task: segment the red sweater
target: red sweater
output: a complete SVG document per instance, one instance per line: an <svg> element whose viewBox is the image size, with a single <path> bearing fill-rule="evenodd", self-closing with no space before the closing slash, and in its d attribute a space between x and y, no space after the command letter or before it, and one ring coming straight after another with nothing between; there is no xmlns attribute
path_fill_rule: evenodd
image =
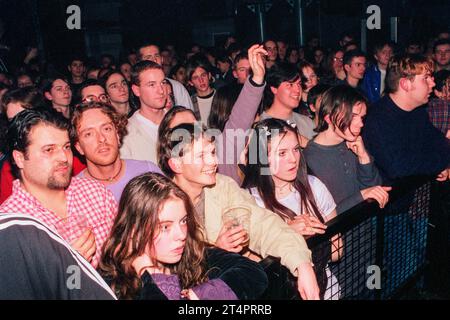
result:
<svg viewBox="0 0 450 320"><path fill-rule="evenodd" d="M5 160L1 169L0 176L0 205L11 195L12 191L12 186L14 179L11 170L11 165L9 161ZM81 161L78 157L74 156L73 159L73 171L72 173L74 177L80 172L86 168L86 167Z"/></svg>

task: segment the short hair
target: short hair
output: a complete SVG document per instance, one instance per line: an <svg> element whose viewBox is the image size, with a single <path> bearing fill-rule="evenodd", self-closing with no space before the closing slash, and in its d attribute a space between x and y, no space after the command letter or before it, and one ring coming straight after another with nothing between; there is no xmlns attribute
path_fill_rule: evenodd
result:
<svg viewBox="0 0 450 320"><path fill-rule="evenodd" d="M178 157L182 157L187 149L197 140L203 137L207 138L209 142L214 142L214 137L207 135L204 129L199 124L183 123L172 128L166 127L159 131L157 150L158 156L158 164L163 173L169 178L173 178L175 174L169 166L169 160L175 156Z"/></svg>
<svg viewBox="0 0 450 320"><path fill-rule="evenodd" d="M7 109L7 105L10 103L19 103L24 109L28 109L44 107L45 105L43 97L40 91L33 87L23 87L25 88L20 88L6 92L3 97L1 103L1 112L6 114Z"/></svg>
<svg viewBox="0 0 450 320"><path fill-rule="evenodd" d="M29 137L32 129L40 124L48 125L61 130L69 131L69 124L62 114L52 109L26 109L15 116L9 125L7 135L8 146L7 147L7 151L10 155L15 150L22 152L27 157L28 148L31 142ZM20 171L15 162L13 157L11 157L11 166L13 175L18 178L21 178Z"/></svg>
<svg viewBox="0 0 450 320"><path fill-rule="evenodd" d="M98 84L102 86L104 88L105 92L108 92L107 87L107 82L112 75L116 74L120 75L126 80L125 76L124 75L120 70L121 69L113 69L115 70L110 70L103 75L103 76L98 79Z"/></svg>
<svg viewBox="0 0 450 320"><path fill-rule="evenodd" d="M283 62L277 62L267 71L266 82L267 83L264 94L264 100L263 104L265 109L269 108L273 102L274 96L270 89L271 87L278 88L282 82L294 82L301 78L297 68L293 65L289 63Z"/></svg>
<svg viewBox="0 0 450 320"><path fill-rule="evenodd" d="M244 52L240 52L242 53L237 54L234 60L233 67L233 69L236 69L237 64L242 60L247 59L245 60L249 60L248 53Z"/></svg>
<svg viewBox="0 0 450 320"><path fill-rule="evenodd" d="M139 75L143 72L147 70L155 69L160 70L163 72L163 67L156 63L152 61L147 60L143 60L135 64L131 69L131 84L139 86L140 82Z"/></svg>
<svg viewBox="0 0 450 320"><path fill-rule="evenodd" d="M399 82L401 78L406 78L410 80L414 79L415 76L420 74L424 71L432 73L434 68L434 64L432 60L428 58L421 55L406 55L402 54L394 57L390 62L388 66L385 83L386 85L385 93L394 93L398 91Z"/></svg>
<svg viewBox="0 0 450 320"><path fill-rule="evenodd" d="M441 39L437 41L436 41L433 46L433 53L436 53L437 47L443 45L449 45L450 47L450 39Z"/></svg>
<svg viewBox="0 0 450 320"><path fill-rule="evenodd" d="M104 114L109 117L111 121L115 127L119 137L119 142L122 146L123 139L127 133L127 126L128 120L126 116L118 113L110 104L105 103L101 102L94 101L88 103L80 104L75 107L73 111L70 123L71 124L69 133L72 144L78 143L78 137L77 130L80 124L83 113L89 110L98 109Z"/></svg>
<svg viewBox="0 0 450 320"><path fill-rule="evenodd" d="M445 86L449 83L450 83L450 71L448 70L440 70L434 74L434 78L435 84L434 90L441 92Z"/></svg>
<svg viewBox="0 0 450 320"><path fill-rule="evenodd" d="M321 133L329 128L329 124L325 121L325 117L329 116L331 123L342 131L345 131L350 125L352 118L352 109L355 104L360 103L368 104L367 98L357 90L347 85L339 85L329 89L323 94L318 116L318 124L315 131Z"/></svg>
<svg viewBox="0 0 450 320"><path fill-rule="evenodd" d="M78 54L73 54L70 58L68 64L69 65L70 65L75 61L80 61L84 64L85 64L87 59L86 58L84 55Z"/></svg>
<svg viewBox="0 0 450 320"><path fill-rule="evenodd" d="M344 53L343 62L344 65L349 65L351 64L353 59L357 57L366 57L366 55L361 51L357 49L353 50L351 50Z"/></svg>
<svg viewBox="0 0 450 320"><path fill-rule="evenodd" d="M137 54L137 58L138 62L143 61L142 58L143 58L141 54L140 50L147 47L153 46L157 48L159 52L161 51L160 46L151 42L143 42L138 48L136 54Z"/></svg>

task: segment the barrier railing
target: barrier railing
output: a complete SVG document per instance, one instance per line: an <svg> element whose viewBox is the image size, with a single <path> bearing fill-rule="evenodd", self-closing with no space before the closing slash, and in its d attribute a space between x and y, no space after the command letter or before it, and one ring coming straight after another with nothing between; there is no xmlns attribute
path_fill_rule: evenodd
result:
<svg viewBox="0 0 450 320"><path fill-rule="evenodd" d="M449 258L448 250L449 236L448 220L450 215L448 205L449 201L448 182L443 184L424 177L415 177L402 180L394 184L389 203L384 209L380 209L376 201L371 200L361 203L330 221L325 234L315 236L307 240L309 246L313 253L322 252L328 245L339 259L335 262L329 261L325 271L326 279L317 279L326 283L324 299L365 299L374 300L399 298L406 287L423 280L424 271L431 268L443 276L447 270L444 260ZM331 241L338 234L341 241ZM432 277L427 282L438 281ZM437 223L439 234L435 235Z"/></svg>

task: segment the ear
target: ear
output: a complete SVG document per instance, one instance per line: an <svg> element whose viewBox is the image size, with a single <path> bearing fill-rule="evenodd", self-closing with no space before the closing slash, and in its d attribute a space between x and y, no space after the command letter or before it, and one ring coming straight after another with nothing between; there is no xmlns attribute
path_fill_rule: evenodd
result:
<svg viewBox="0 0 450 320"><path fill-rule="evenodd" d="M132 84L131 88L135 96L140 97L140 89L137 85L133 84Z"/></svg>
<svg viewBox="0 0 450 320"><path fill-rule="evenodd" d="M179 158L171 158L168 160L168 164L171 170L176 174L182 174L183 170L182 169L182 160Z"/></svg>
<svg viewBox="0 0 450 320"><path fill-rule="evenodd" d="M344 70L348 73L350 68L351 67L347 64L344 65Z"/></svg>
<svg viewBox="0 0 450 320"><path fill-rule="evenodd" d="M188 84L192 87L194 87L194 84L190 81L192 80L188 80Z"/></svg>
<svg viewBox="0 0 450 320"><path fill-rule="evenodd" d="M77 141L74 146L75 146L76 150L82 155L85 156L85 155L81 147L79 142Z"/></svg>
<svg viewBox="0 0 450 320"><path fill-rule="evenodd" d="M444 96L444 93L439 91L435 89L433 91L436 97L441 98Z"/></svg>
<svg viewBox="0 0 450 320"><path fill-rule="evenodd" d="M314 105L315 104L309 104L309 106L310 110L314 113L316 113L316 109Z"/></svg>
<svg viewBox="0 0 450 320"><path fill-rule="evenodd" d="M54 100L52 99L52 95L47 91L48 92L44 92L44 96L50 101Z"/></svg>
<svg viewBox="0 0 450 320"><path fill-rule="evenodd" d="M405 78L401 78L399 81L399 88L400 88L405 91L408 92L409 92L411 88L411 84L410 80L409 80Z"/></svg>
<svg viewBox="0 0 450 320"><path fill-rule="evenodd" d="M67 68L70 73L71 71L71 66L69 65L68 64Z"/></svg>
<svg viewBox="0 0 450 320"><path fill-rule="evenodd" d="M23 169L24 165L25 157L23 152L17 150L13 150L12 155L14 160L16 164L19 169Z"/></svg>
<svg viewBox="0 0 450 320"><path fill-rule="evenodd" d="M277 94L278 89L272 86L270 88L271 92L275 95Z"/></svg>

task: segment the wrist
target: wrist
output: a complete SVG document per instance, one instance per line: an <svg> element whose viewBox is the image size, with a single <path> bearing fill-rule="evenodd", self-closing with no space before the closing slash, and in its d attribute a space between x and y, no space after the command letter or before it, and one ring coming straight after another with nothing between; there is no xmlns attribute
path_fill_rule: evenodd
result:
<svg viewBox="0 0 450 320"><path fill-rule="evenodd" d="M371 161L370 156L366 153L363 154L359 156L358 155L358 159L359 163L364 165L365 164L369 164Z"/></svg>
<svg viewBox="0 0 450 320"><path fill-rule="evenodd" d="M260 87L264 85L264 75L263 77L252 75L249 79L250 82L253 86Z"/></svg>

